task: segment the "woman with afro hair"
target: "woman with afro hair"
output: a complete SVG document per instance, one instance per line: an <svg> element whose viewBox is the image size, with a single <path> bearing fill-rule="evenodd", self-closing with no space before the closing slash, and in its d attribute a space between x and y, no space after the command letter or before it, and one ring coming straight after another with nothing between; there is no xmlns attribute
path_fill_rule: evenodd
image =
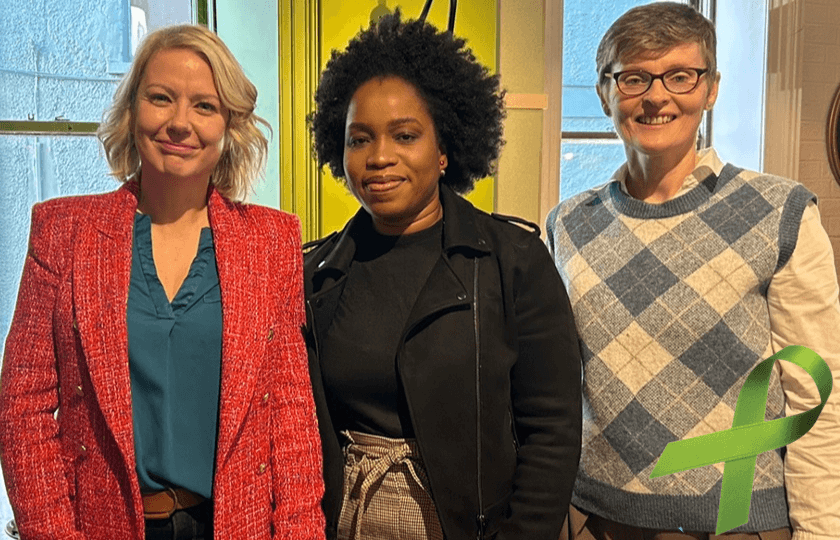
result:
<svg viewBox="0 0 840 540"><path fill-rule="evenodd" d="M478 539L556 540L567 510L580 452L580 357L568 297L535 226L479 211L459 195L471 190L476 180L493 173L502 143L503 97L498 78L479 64L461 39L421 21L401 21L399 12L386 16L355 37L344 51L332 53L315 95L316 110L309 119L318 161L344 181L362 207L341 231L315 243L304 257L310 367L323 446L326 490L323 503L329 539Z"/></svg>

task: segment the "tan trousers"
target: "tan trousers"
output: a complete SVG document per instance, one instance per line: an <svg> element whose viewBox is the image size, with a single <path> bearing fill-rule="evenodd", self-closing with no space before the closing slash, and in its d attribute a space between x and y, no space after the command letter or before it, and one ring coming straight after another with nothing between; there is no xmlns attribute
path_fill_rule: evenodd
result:
<svg viewBox="0 0 840 540"><path fill-rule="evenodd" d="M443 540L443 535L434 503L430 495L427 476L415 441L411 439L394 439L351 431L343 432L349 442L345 448L344 487L343 503L338 526L338 540Z"/></svg>
<svg viewBox="0 0 840 540"><path fill-rule="evenodd" d="M593 514L587 514L570 505L569 515L563 526L560 540L791 540L791 532L789 528L779 529L754 533L727 533L720 535L709 533L682 532L676 531L660 531L635 527L612 521Z"/></svg>

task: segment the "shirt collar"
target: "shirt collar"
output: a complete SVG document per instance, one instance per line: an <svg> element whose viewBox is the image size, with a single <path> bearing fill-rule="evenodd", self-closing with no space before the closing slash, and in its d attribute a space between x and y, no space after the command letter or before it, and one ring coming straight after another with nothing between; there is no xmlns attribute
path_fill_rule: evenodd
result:
<svg viewBox="0 0 840 540"><path fill-rule="evenodd" d="M719 176L724 166L722 162L714 149L710 147L699 151L697 157L695 168L685 179L681 187L674 195L672 199L680 196L686 193L695 187L704 180L711 174ZM628 166L626 162L611 176L611 181L617 181L623 193L630 195L626 185L628 174Z"/></svg>

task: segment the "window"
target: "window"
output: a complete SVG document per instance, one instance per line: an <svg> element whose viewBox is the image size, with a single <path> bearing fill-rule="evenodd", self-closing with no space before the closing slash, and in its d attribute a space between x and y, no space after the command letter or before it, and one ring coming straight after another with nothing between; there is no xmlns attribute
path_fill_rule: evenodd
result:
<svg viewBox="0 0 840 540"><path fill-rule="evenodd" d="M57 196L108 191L117 186L109 174L94 132L122 74L127 70L137 45L147 32L157 27L180 22L212 22L212 9L208 9L207 1L181 0L93 0L82 10L77 2L51 2L49 10L35 0L0 0L0 209L0 342L0 358L12 316L29 233L30 209L34 203ZM0 538L6 537L5 526L13 516L4 490L0 490Z"/></svg>

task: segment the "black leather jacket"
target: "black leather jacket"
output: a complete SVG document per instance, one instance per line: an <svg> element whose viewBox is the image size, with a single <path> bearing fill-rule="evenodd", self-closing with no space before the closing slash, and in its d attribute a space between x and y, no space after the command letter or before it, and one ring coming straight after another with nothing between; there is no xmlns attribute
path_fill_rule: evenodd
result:
<svg viewBox="0 0 840 540"><path fill-rule="evenodd" d="M567 295L553 263L538 234L478 210L447 187L440 186L444 215L443 250L410 314L396 359L417 441L428 474L431 492L447 540L486 538L528 540L557 540L567 511L580 454L581 427L580 362L578 340ZM331 421L320 372L319 344L335 312L355 250L348 227L326 238L305 255L305 281L307 300L307 337L311 374L323 446L326 492L323 502L327 523L327 538L334 538L342 499L343 455Z"/></svg>

